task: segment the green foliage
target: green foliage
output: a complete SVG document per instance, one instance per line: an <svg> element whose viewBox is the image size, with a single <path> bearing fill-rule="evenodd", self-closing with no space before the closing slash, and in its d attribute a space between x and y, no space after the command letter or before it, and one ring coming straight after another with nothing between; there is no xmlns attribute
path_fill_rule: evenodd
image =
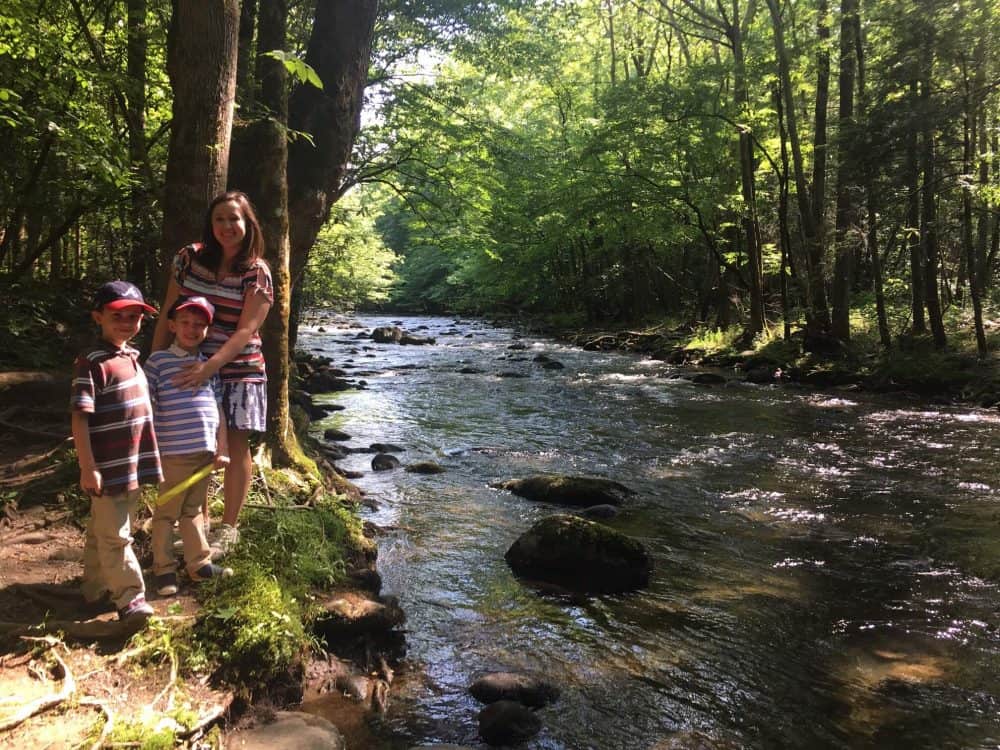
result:
<svg viewBox="0 0 1000 750"><path fill-rule="evenodd" d="M714 328L703 328L695 332L685 344L685 348L701 350L708 352L714 352L731 348L741 333L740 327L732 326L726 329Z"/></svg>
<svg viewBox="0 0 1000 750"><path fill-rule="evenodd" d="M138 748L142 750L172 750L176 745L176 736L174 731L168 728L158 729L153 726L139 722L120 721L116 723L106 739L106 743L111 746L124 746Z"/></svg>
<svg viewBox="0 0 1000 750"><path fill-rule="evenodd" d="M383 242L374 229L374 212L370 204L382 200L376 189L359 189L346 194L332 209L330 220L320 233L310 254L301 292L304 304L311 306L330 305L345 308L369 306L385 301L396 278L391 268L397 261L396 255Z"/></svg>
<svg viewBox="0 0 1000 750"><path fill-rule="evenodd" d="M311 85L318 89L323 90L323 83L315 70L302 59L297 56L282 50L274 50L263 53L263 56L272 58L282 63L286 70L293 78L302 83Z"/></svg>
<svg viewBox="0 0 1000 750"><path fill-rule="evenodd" d="M303 609L301 601L285 591L277 576L262 566L252 562L243 562L233 577L220 579L216 582L203 584L202 609L195 626L194 637L209 662L215 664L220 677L234 684L254 685L265 684L284 676L298 664L312 643L303 626ZM286 575L294 575L294 571L284 571Z"/></svg>
<svg viewBox="0 0 1000 750"><path fill-rule="evenodd" d="M350 544L351 530L357 523L347 510L330 503L324 507L306 510L281 509L267 510L252 508L247 510L241 529L240 544L227 563L237 568L247 564L255 564L271 572L281 580L283 589L292 591L299 597L309 588L327 586L343 578L345 548Z"/></svg>

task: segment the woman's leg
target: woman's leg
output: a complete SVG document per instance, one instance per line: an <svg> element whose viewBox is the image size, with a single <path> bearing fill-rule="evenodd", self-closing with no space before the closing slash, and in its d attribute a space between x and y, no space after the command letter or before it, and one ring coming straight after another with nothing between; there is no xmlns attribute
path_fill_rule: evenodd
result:
<svg viewBox="0 0 1000 750"><path fill-rule="evenodd" d="M235 527L241 510L247 498L252 476L252 459L249 442L251 431L237 430L230 428L228 432L230 463L226 468L224 478L224 511L222 520L223 524Z"/></svg>

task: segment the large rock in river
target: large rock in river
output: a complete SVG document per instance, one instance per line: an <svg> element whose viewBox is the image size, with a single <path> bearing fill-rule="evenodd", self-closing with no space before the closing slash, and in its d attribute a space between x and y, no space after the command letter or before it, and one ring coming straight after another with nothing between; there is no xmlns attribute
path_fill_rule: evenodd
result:
<svg viewBox="0 0 1000 750"><path fill-rule="evenodd" d="M578 507L587 507L604 504L621 505L627 497L636 494L633 490L615 481L597 477L585 477L558 475L536 475L521 479L509 480L492 485L528 499Z"/></svg>
<svg viewBox="0 0 1000 750"><path fill-rule="evenodd" d="M605 593L634 590L648 584L652 569L651 559L642 544L605 525L567 514L558 514L541 519L515 541L505 555L505 559L516 575L589 592Z"/></svg>
<svg viewBox="0 0 1000 750"><path fill-rule="evenodd" d="M473 682L469 689L470 693L480 702L491 703L501 700L511 700L532 708L540 708L557 700L560 694L558 686L544 679L521 673L503 672L494 672L482 676Z"/></svg>
<svg viewBox="0 0 1000 750"><path fill-rule="evenodd" d="M272 723L252 729L240 731L230 735L225 742L227 750L344 750L347 746L337 727L322 717L299 712L277 712Z"/></svg>

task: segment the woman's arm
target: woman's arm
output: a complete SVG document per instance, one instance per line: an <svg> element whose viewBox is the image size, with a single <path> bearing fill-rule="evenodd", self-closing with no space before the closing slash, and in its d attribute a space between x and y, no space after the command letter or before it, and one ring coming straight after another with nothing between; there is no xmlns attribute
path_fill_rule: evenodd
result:
<svg viewBox="0 0 1000 750"><path fill-rule="evenodd" d="M262 291L255 290L245 298L242 312L235 333L207 361L192 363L174 378L174 383L181 388L193 388L204 382L239 354L262 325L272 305Z"/></svg>
<svg viewBox="0 0 1000 750"><path fill-rule="evenodd" d="M180 288L175 278L171 278L169 282L165 297L158 316L154 330L151 349L155 351L166 349L171 345L171 335L167 323L167 313L171 307L180 295Z"/></svg>

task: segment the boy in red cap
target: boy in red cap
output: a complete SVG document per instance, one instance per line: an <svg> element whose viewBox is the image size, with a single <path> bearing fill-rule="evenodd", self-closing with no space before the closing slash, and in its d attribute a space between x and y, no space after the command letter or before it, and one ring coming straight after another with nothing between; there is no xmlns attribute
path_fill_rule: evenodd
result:
<svg viewBox="0 0 1000 750"><path fill-rule="evenodd" d="M90 315L100 328L100 341L76 358L71 395L72 431L80 468L80 486L91 497L91 516L87 527L84 554L83 595L90 608L96 608L106 597L113 603L121 620L145 620L154 612L146 601L142 572L132 547L131 520L137 508L141 484L159 483L162 476L146 378L138 362L139 352L127 344L140 330L143 315L157 312L146 303L139 289L127 281L111 281L98 288Z"/></svg>
<svg viewBox="0 0 1000 750"><path fill-rule="evenodd" d="M161 494L180 484L207 465L222 468L229 464L226 422L221 412L222 390L218 375L193 389L179 387L173 382L186 365L206 359L199 349L214 318L214 305L203 296L180 296L167 313L168 328L175 338L169 348L152 353L145 363L165 480L161 488ZM185 566L191 580L198 581L232 574L232 570L213 564L205 532L203 508L207 501L209 477L205 476L172 498L157 503L152 520L153 571L156 591L160 596L170 596L178 592L177 565L172 542L173 524L177 523L183 545Z"/></svg>

